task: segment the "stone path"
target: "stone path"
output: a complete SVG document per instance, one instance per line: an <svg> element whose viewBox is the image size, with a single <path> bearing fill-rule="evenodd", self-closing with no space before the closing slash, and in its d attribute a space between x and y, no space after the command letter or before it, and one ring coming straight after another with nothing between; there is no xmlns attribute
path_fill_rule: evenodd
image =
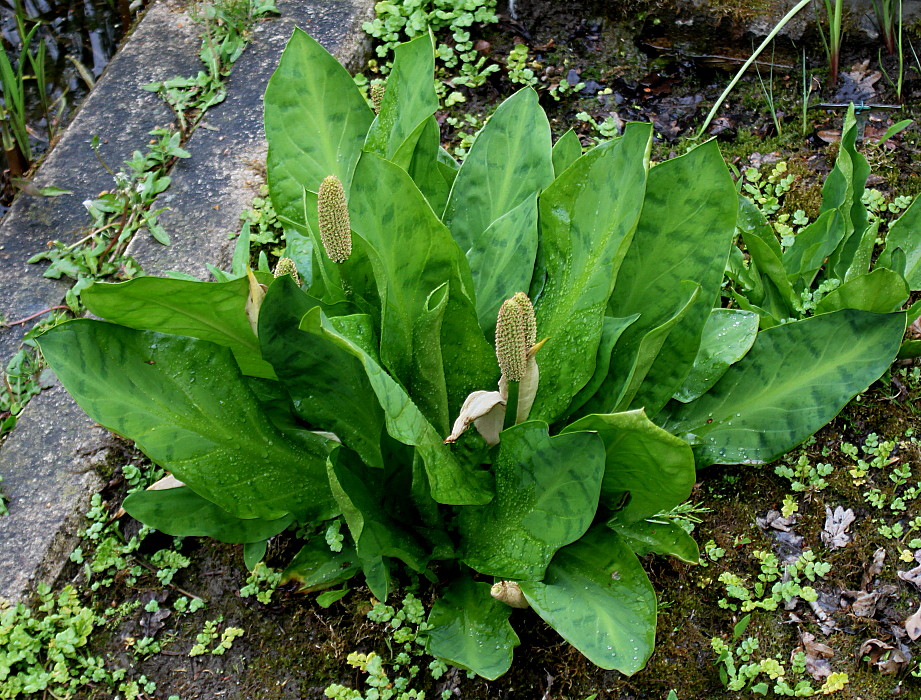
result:
<svg viewBox="0 0 921 700"><path fill-rule="evenodd" d="M89 220L81 202L112 186L112 179L89 149L90 138L100 136L102 157L114 167L147 144L149 130L173 122L171 111L153 94L139 89L142 84L199 72L199 26L193 22L186 8L174 0L154 0L34 179L37 186L54 185L72 190L75 194L53 198L19 196L0 226L0 311L11 321L61 303L69 283L42 278L43 266L24 263L53 239L77 241ZM261 100L266 84L295 25L312 34L344 64L359 65L367 51L360 24L372 15L373 0L278 0L279 18L259 22L247 49L235 65L227 86L227 100L207 112L204 122L185 146L193 157L178 162L172 170L172 185L153 206L171 208L159 218L173 241L167 248L147 239L135 242L131 252L149 275L176 269L206 279L205 262L226 268L234 245L226 235L238 227L240 213L249 205L261 180L258 170L265 157ZM54 582L66 560L92 494L102 486L92 466L111 457L112 437L91 422L59 386L34 397L0 451L1 488L9 500L7 516L0 517L0 597L21 600L38 581ZM0 329L0 359L4 364L18 348L25 328Z"/></svg>

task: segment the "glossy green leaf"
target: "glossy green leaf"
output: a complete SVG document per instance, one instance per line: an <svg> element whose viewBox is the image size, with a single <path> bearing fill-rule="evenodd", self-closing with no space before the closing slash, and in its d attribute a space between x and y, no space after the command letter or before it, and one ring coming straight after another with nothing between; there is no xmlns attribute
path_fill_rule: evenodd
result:
<svg viewBox="0 0 921 700"><path fill-rule="evenodd" d="M268 539L250 543L244 543L243 548L243 557L246 570L252 572L255 568L264 558L267 551L268 543Z"/></svg>
<svg viewBox="0 0 921 700"><path fill-rule="evenodd" d="M553 146L552 151L552 159L554 176L558 177L582 155L582 147L578 136L573 129L569 129L563 134Z"/></svg>
<svg viewBox="0 0 921 700"><path fill-rule="evenodd" d="M434 50L430 34L426 31L422 36L395 47L393 64L387 82L379 113L368 131L364 150L373 152L388 160L393 160L407 141L418 137L417 128L438 109L439 105L434 85ZM406 170L408 161L397 163Z"/></svg>
<svg viewBox="0 0 921 700"><path fill-rule="evenodd" d="M866 158L855 148L858 132L853 103L848 109L842 129L842 134L835 166L827 178L823 187L820 214L834 209L842 219L844 232L841 242L836 250L829 258L825 276L844 280L851 267L860 244L862 235L867 228L868 214L862 199L870 168Z"/></svg>
<svg viewBox="0 0 921 700"><path fill-rule="evenodd" d="M651 553L667 556L672 556L691 564L700 564L699 548L694 539L680 526L669 520L652 518L626 524L616 520L608 525L624 539L638 557Z"/></svg>
<svg viewBox="0 0 921 700"><path fill-rule="evenodd" d="M762 307L777 320L791 317L794 310L794 300L795 294L782 261L782 253L776 235L756 205L748 197L740 196L737 226L750 257L752 266L761 277L761 287L757 296L751 297L751 302Z"/></svg>
<svg viewBox="0 0 921 700"><path fill-rule="evenodd" d="M428 620L431 629L427 634L426 650L430 654L443 660L452 665L471 670L489 680L494 680L508 671L512 662L513 650L521 642L509 622L511 608L490 596L490 584L474 581L467 577L461 577L452 582L432 607Z"/></svg>
<svg viewBox="0 0 921 700"><path fill-rule="evenodd" d="M536 307L538 336L550 338L537 359L541 368L540 385L531 416L551 423L564 412L573 398L593 375L606 307L621 262L629 245L641 211L645 188L647 156L651 137L651 125L631 123L619 140L601 144L581 157L541 195L539 202L541 237L540 258L548 279Z"/></svg>
<svg viewBox="0 0 921 700"><path fill-rule="evenodd" d="M704 327L699 350L691 371L680 388L675 393L673 398L684 403L689 402L701 396L713 386L731 365L740 360L748 352L755 340L759 326L759 318L757 313L743 310L718 308L713 309Z"/></svg>
<svg viewBox="0 0 921 700"><path fill-rule="evenodd" d="M585 405L600 389L608 376L613 349L616 345L624 330L639 318L639 313L622 318L603 317L602 335L598 347L594 374L582 389L576 394L567 410L567 415L582 414L581 410Z"/></svg>
<svg viewBox="0 0 921 700"><path fill-rule="evenodd" d="M444 211L457 170L447 166L439 159L440 139L440 128L434 116L431 116L417 127L417 132L410 136L395 156L393 160L407 171L428 202L436 216L440 219ZM409 163L404 168L403 163Z"/></svg>
<svg viewBox="0 0 921 700"><path fill-rule="evenodd" d="M700 292L668 333L668 342L661 345L636 390L628 389L632 408L644 407L649 415L655 415L682 383L696 356L703 328L718 297L735 229L737 212L735 187L714 139L698 146L685 155L656 165L649 173L643 209L631 245L621 266L608 306L608 315L624 316L639 313L641 318L626 330L619 343L628 346L674 316L676 307L688 296L681 283L688 280L700 286ZM627 371L623 354L615 353L612 371Z"/></svg>
<svg viewBox="0 0 921 700"><path fill-rule="evenodd" d="M443 443L443 439L428 422L406 393L359 344L336 329L328 318L324 317L318 307L308 312L301 321L301 329L316 335L323 335L357 358L362 363L377 399L384 411L387 431L397 441L416 447L424 462L432 497L439 503L457 505L474 505L487 503L493 496L488 474L463 466Z"/></svg>
<svg viewBox="0 0 921 700"><path fill-rule="evenodd" d="M845 232L842 219L833 211L826 211L796 235L793 244L782 254L782 263L790 279L794 281L794 286L800 291L811 287L820 269L839 244Z"/></svg>
<svg viewBox="0 0 921 700"><path fill-rule="evenodd" d="M879 268L869 273L853 277L823 297L815 308L816 315L842 309L856 309L881 313L888 313L898 310L909 297L909 288L902 275L884 268Z"/></svg>
<svg viewBox="0 0 921 700"><path fill-rule="evenodd" d="M281 584L296 581L299 585L299 592L307 593L322 590L346 581L360 571L359 559L353 547L345 544L340 552L332 552L322 537L314 537L305 544L294 557L282 573Z"/></svg>
<svg viewBox="0 0 921 700"><path fill-rule="evenodd" d="M375 155L365 153L356 171L349 205L354 232L367 244L381 302L380 358L382 362L408 390L411 397L420 392L413 362L414 355L428 351L427 345L440 342L450 410L458 410L469 392L496 384L498 372L494 354L478 325L474 307L468 295L471 285L468 268L461 252L442 223L437 220L424 198L405 171ZM449 282L447 306L441 326L441 338L413 338L417 320L425 314L430 293Z"/></svg>
<svg viewBox="0 0 921 700"><path fill-rule="evenodd" d="M905 341L902 345L898 354L898 359L911 359L921 357L921 341L917 340L912 341Z"/></svg>
<svg viewBox="0 0 921 700"><path fill-rule="evenodd" d="M699 466L714 464L758 464L768 462L793 448L831 420L853 396L864 390L887 369L895 357L905 328L905 314L878 314L855 310L842 310L780 325L761 332L747 355L731 367L710 391L689 404L670 404L661 423L665 429L692 442Z"/></svg>
<svg viewBox="0 0 921 700"><path fill-rule="evenodd" d="M614 532L603 526L596 526L577 542L560 550L551 562L543 582L520 582L521 589L534 610L564 638L596 665L631 675L643 668L654 647L657 603L652 586L641 565L627 543Z"/></svg>
<svg viewBox="0 0 921 700"><path fill-rule="evenodd" d="M421 572L425 567L429 558L413 534L389 515L383 504L384 495L383 480L380 472L370 472L359 460L342 450L336 450L327 461L327 470L333 495L339 505L353 540L356 544L356 552L362 561L375 560L385 556L398 558L415 571Z"/></svg>
<svg viewBox="0 0 921 700"><path fill-rule="evenodd" d="M539 105L537 93L532 88L524 88L503 102L492 115L475 140L455 179L443 219L464 253L472 249L484 251L483 263L489 264L489 251L495 243L484 235L492 223L514 209L527 199L537 194L553 180L550 127L545 114ZM474 268L473 277L478 277L482 271ZM520 290L512 289L507 297Z"/></svg>
<svg viewBox="0 0 921 700"><path fill-rule="evenodd" d="M380 443L384 427L384 416L379 404L372 399L373 391L363 367L355 357L323 337L306 334L299 329L300 319L318 303L298 288L291 277L285 276L274 281L270 286L263 301L259 318L259 336L264 355L275 367L279 378L290 395L297 415L316 429L334 433L346 445L357 452L370 467L383 468L384 464Z"/></svg>
<svg viewBox="0 0 921 700"><path fill-rule="evenodd" d="M413 330L413 347L422 350L414 353L412 375L415 402L428 421L441 433L447 434L450 428L448 408L447 387L443 366L443 357L441 349L442 330L449 297L449 284L445 283L430 294L420 317L416 319Z"/></svg>
<svg viewBox="0 0 921 700"><path fill-rule="evenodd" d="M229 349L202 340L129 329L91 320L75 320L51 329L40 338L41 350L66 388L91 418L105 427L136 442L142 451L203 497L240 518L277 519L291 512L300 520L330 517L337 512L326 478L326 441L317 435L313 441L283 435L269 421L241 376Z"/></svg>
<svg viewBox="0 0 921 700"><path fill-rule="evenodd" d="M605 450L597 435L585 431L549 438L547 423L527 421L502 432L499 453L493 466L496 483L496 496L487 506L463 508L459 522L465 563L480 573L508 579L540 580L550 560L559 548L576 540L587 531L595 515L605 467Z"/></svg>
<svg viewBox="0 0 921 700"><path fill-rule="evenodd" d="M600 436L605 448L605 465L601 491L601 502L609 508L616 508L623 500L625 493L630 493L629 502L615 514L619 522L632 523L670 509L686 500L696 479L693 454L688 444L652 423L640 409L616 414L590 415L576 421L564 428L564 433L575 431L594 431Z"/></svg>
<svg viewBox="0 0 921 700"><path fill-rule="evenodd" d="M475 247L467 251L467 259L471 269L480 271L473 280L478 320L481 327L491 339L494 335L498 312L502 303L519 291L528 292L538 247L538 213L536 195L526 199L513 209L493 222L485 232L484 238L490 241L489 247Z"/></svg>
<svg viewBox="0 0 921 700"><path fill-rule="evenodd" d="M82 292L81 298L91 312L109 321L138 330L148 330L194 337L231 348L243 374L274 379L272 367L262 359L258 340L251 327L244 308L250 291L245 277L221 284L153 277L142 277L126 282L111 284L96 283Z"/></svg>
<svg viewBox="0 0 921 700"><path fill-rule="evenodd" d="M916 197L912 203L896 222L890 225L886 238L886 248L881 256L880 264L888 265L892 257L892 250L901 249L905 256L906 262L904 275L912 291L921 291L921 209L920 198Z"/></svg>
<svg viewBox="0 0 921 700"><path fill-rule="evenodd" d="M267 172L274 207L280 218L304 225L303 189L314 194L313 207L306 209L311 225L316 227L315 195L323 178L331 174L337 175L347 191L367 133L374 117L350 75L318 42L301 30L296 28L282 55L279 65L268 84L265 95L265 130L268 143Z"/></svg>
<svg viewBox="0 0 921 700"><path fill-rule="evenodd" d="M682 281L678 290L685 295L679 298L677 306L664 322L641 335L621 336L615 346L607 375L602 382L601 387L578 413L584 415L590 413L611 413L623 410L629 405L646 379L648 372L668 339L672 330L692 307L700 294L700 286L690 281Z"/></svg>
<svg viewBox="0 0 921 700"><path fill-rule="evenodd" d="M125 498L122 506L128 514L146 525L166 534L179 537L194 536L205 536L229 543L253 543L272 537L285 529L295 519L291 514L272 520L237 518L213 503L200 496L186 486L172 489L136 491Z"/></svg>

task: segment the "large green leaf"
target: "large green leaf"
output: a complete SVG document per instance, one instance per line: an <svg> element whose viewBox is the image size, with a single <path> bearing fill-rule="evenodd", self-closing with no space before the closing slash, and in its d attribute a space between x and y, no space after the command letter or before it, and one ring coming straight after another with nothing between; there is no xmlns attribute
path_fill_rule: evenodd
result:
<svg viewBox="0 0 921 700"><path fill-rule="evenodd" d="M526 198L516 207L493 222L485 232L484 238L490 241L489 247L474 247L467 251L467 259L471 269L479 271L474 280L474 287L478 320L481 327L491 339L494 335L498 312L502 303L519 291L527 292L530 286L538 245L538 222L537 195Z"/></svg>
<svg viewBox="0 0 921 700"><path fill-rule="evenodd" d="M654 647L657 605L654 590L636 556L629 547L615 532L602 525L595 527L577 542L560 550L551 562L543 582L521 582L520 586L527 600L538 614L571 644L598 666L631 675L643 668Z"/></svg>
<svg viewBox="0 0 921 700"><path fill-rule="evenodd" d="M581 412L582 407L599 391L608 376L613 349L616 345L624 330L639 318L639 313L627 317L621 318L604 317L601 337L598 347L594 374L576 395L567 410L567 417Z"/></svg>
<svg viewBox="0 0 921 700"><path fill-rule="evenodd" d="M259 320L259 337L265 357L273 364L280 380L290 394L297 415L317 429L332 432L346 445L357 452L369 466L379 468L384 466L380 443L384 425L383 411L373 397L373 391L363 367L355 357L324 337L306 334L299 329L300 319L318 303L299 289L290 276L283 276L271 284L261 306Z"/></svg>
<svg viewBox="0 0 921 700"><path fill-rule="evenodd" d="M305 208L311 227L316 227L316 193L323 178L331 174L337 175L347 191L367 133L374 116L348 72L317 41L301 30L295 29L268 84L265 95L265 130L268 143L267 172L274 207L280 218L303 226L305 214L303 203L304 189L313 194L312 205Z"/></svg>
<svg viewBox="0 0 921 700"><path fill-rule="evenodd" d="M394 162L401 165L408 162L407 171L432 208L439 220L446 206L456 171L440 160L440 128L434 116L431 116L417 127L417 132L410 136L394 157Z"/></svg>
<svg viewBox="0 0 921 700"><path fill-rule="evenodd" d="M902 275L886 268L879 268L869 273L855 276L823 297L814 311L819 314L847 308L884 313L897 311L909 297L909 287Z"/></svg>
<svg viewBox="0 0 921 700"><path fill-rule="evenodd" d="M428 558L423 548L414 535L390 516L383 505L384 493L381 472L370 472L362 463L347 452L340 449L333 452L328 459L327 468L332 492L341 509L356 547L356 551L362 561L375 560L385 556L398 558L415 571L420 572L425 568Z"/></svg>
<svg viewBox="0 0 921 700"><path fill-rule="evenodd" d="M245 309L249 293L248 280L243 278L223 283L212 283L153 277L141 277L124 283L108 284L97 283L82 292L81 298L91 312L107 320L132 328L194 337L228 347L232 350L243 374L274 379L273 369L262 359L258 340L250 325Z"/></svg>
<svg viewBox="0 0 921 700"><path fill-rule="evenodd" d="M762 307L777 321L793 316L795 294L782 261L782 252L775 233L755 204L748 197L740 196L737 226L750 257L752 267L760 278L760 286L756 294L750 298L751 302Z"/></svg>
<svg viewBox="0 0 921 700"><path fill-rule="evenodd" d="M677 306L670 315L666 315L664 322L641 335L621 336L615 346L607 374L602 381L600 388L578 413L582 415L593 413L611 413L623 410L630 405L634 397L646 379L648 372L668 339L672 330L692 307L700 294L700 286L686 279L680 283L679 290L684 294L683 298L679 296Z"/></svg>
<svg viewBox="0 0 921 700"><path fill-rule="evenodd" d="M314 537L305 544L294 557L282 573L281 583L296 581L299 585L299 592L307 593L325 589L348 580L360 570L359 559L355 550L351 545L345 544L340 552L332 552L322 537Z"/></svg>
<svg viewBox="0 0 921 700"><path fill-rule="evenodd" d="M128 495L123 502L123 507L128 514L150 527L172 536L207 536L227 543L249 543L264 540L281 532L294 520L291 514L272 520L237 518L208 500L200 496L187 487L169 489L138 491Z"/></svg>
<svg viewBox="0 0 921 700"><path fill-rule="evenodd" d="M541 368L540 387L530 416L552 422L562 414L573 398L593 375L606 307L621 262L631 241L640 214L645 189L647 160L651 136L651 124L630 124L619 140L602 144L585 154L564 172L541 196L539 201L541 238L540 251L541 264L547 275L547 281L536 307L539 337L550 337L537 359Z"/></svg>
<svg viewBox="0 0 921 700"><path fill-rule="evenodd" d="M912 291L921 291L921 203L921 197L917 197L899 219L890 226L886 238L886 247L880 259L880 264L889 265L892 258L892 252L899 248L904 252L906 262L904 275Z"/></svg>
<svg viewBox="0 0 921 700"><path fill-rule="evenodd" d="M537 93L532 88L524 88L503 102L497 109L477 136L455 179L443 219L463 251L476 250L487 251L483 263L489 265L489 251L496 243L484 235L491 224L546 187L553 179L550 127L545 114L539 105ZM474 278L482 271L474 269ZM519 290L512 289L508 296Z"/></svg>
<svg viewBox="0 0 921 700"><path fill-rule="evenodd" d="M820 214L835 209L843 223L844 232L840 245L829 258L825 276L843 280L847 277L859 249L862 236L867 227L868 219L867 209L861 201L870 169L867 159L855 148L858 132L853 103L848 109L844 122L837 160L823 187Z"/></svg>
<svg viewBox="0 0 921 700"><path fill-rule="evenodd" d="M758 314L746 310L717 308L713 309L704 327L699 350L691 370L681 387L676 391L673 398L684 403L690 402L702 395L714 385L730 366L744 357L754 342L758 332L759 322Z"/></svg>
<svg viewBox="0 0 921 700"><path fill-rule="evenodd" d="M827 211L797 234L792 245L783 252L782 260L785 270L799 292L810 288L818 272L839 244L845 232L842 219L833 211Z"/></svg>
<svg viewBox="0 0 921 700"><path fill-rule="evenodd" d="M471 391L495 384L498 372L494 354L478 325L474 308L468 296L471 285L468 268L460 250L405 171L373 154L365 153L356 170L350 204L353 228L367 245L381 300L380 356L383 363L404 385L412 396L418 395L414 356L429 351L429 345L440 343L449 404L452 410L457 410ZM441 337L428 339L413 336L418 319L425 315L430 293L449 282L447 306L440 329Z"/></svg>
<svg viewBox="0 0 921 700"><path fill-rule="evenodd" d="M559 548L576 540L587 531L595 515L605 467L605 450L597 435L585 431L549 438L547 423L528 421L502 432L499 453L493 468L496 481L496 497L486 506L461 509L459 524L464 552L463 561L478 572L503 578L540 580L550 560Z"/></svg>
<svg viewBox="0 0 921 700"><path fill-rule="evenodd" d="M672 317L676 306L688 297L681 284L686 279L700 285L700 293L668 333L668 342L660 347L629 405L633 408L644 407L649 415L655 415L680 385L693 364L705 323L718 297L734 233L737 213L735 188L715 141L708 141L680 157L658 164L649 172L643 209L630 247L622 264L608 304L608 315L625 316L640 313L640 319L626 330L618 344L629 345ZM632 359L615 352L612 371L625 373Z"/></svg>
<svg viewBox="0 0 921 700"><path fill-rule="evenodd" d="M371 151L388 160L393 160L407 141L420 136L416 129L439 108L439 104L434 85L434 50L431 37L427 32L414 40L401 44L395 48L393 65L387 80L385 93L381 103L380 112L369 129L363 150ZM397 164L406 169L409 164L408 159Z"/></svg>
<svg viewBox="0 0 921 700"><path fill-rule="evenodd" d="M240 518L276 519L292 512L300 521L330 517L337 512L326 478L326 441L318 436L296 440L278 431L263 413L253 393L245 383L229 350L207 341L136 330L89 320L74 320L48 331L39 339L42 351L66 388L93 420L121 435L136 441L142 451L203 497Z"/></svg>
<svg viewBox="0 0 921 700"><path fill-rule="evenodd" d="M490 596L490 584L474 581L467 577L461 577L452 582L432 607L428 620L431 629L427 634L427 652L453 665L468 669L489 680L494 680L508 671L511 666L514 648L519 645L519 639L509 623L511 608Z"/></svg>
<svg viewBox="0 0 921 700"><path fill-rule="evenodd" d="M444 443L443 439L425 418L400 385L354 340L341 332L324 316L319 308L314 308L305 315L299 328L313 334L325 336L358 359L362 364L378 401L384 410L387 431L397 441L416 447L424 462L432 497L439 503L455 505L481 505L489 502L493 496L488 473L463 466Z"/></svg>
<svg viewBox="0 0 921 700"><path fill-rule="evenodd" d="M653 424L640 409L622 413L585 416L564 428L564 433L576 431L594 431L600 436L606 452L604 474L601 490L601 503L613 509L622 502L625 494L629 493L629 502L616 513L617 521L625 523L636 522L674 507L688 498L696 478L693 453L687 443Z"/></svg>
<svg viewBox="0 0 921 700"><path fill-rule="evenodd" d="M559 176L582 155L582 147L578 136L573 129L569 129L557 140L552 149L552 159L555 178Z"/></svg>
<svg viewBox="0 0 921 700"><path fill-rule="evenodd" d="M299 593L309 593L331 587L348 580L361 570L355 548L348 544L343 544L340 552L332 552L322 537L313 537L301 548L281 574L281 583L296 581L300 584Z"/></svg>
<svg viewBox="0 0 921 700"><path fill-rule="evenodd" d="M887 369L895 357L905 328L905 314L879 314L855 310L842 310L776 326L761 332L747 355L731 367L708 393L688 404L672 403L663 415L662 427L674 434L684 436L693 444L699 467L714 464L758 464L768 462L791 449L830 421L854 395L864 390Z"/></svg>
<svg viewBox="0 0 921 700"><path fill-rule="evenodd" d="M609 524L627 543L638 557L653 553L665 556L672 556L691 564L700 564L699 549L696 542L687 532L674 522L670 520L652 518L627 524L615 520Z"/></svg>

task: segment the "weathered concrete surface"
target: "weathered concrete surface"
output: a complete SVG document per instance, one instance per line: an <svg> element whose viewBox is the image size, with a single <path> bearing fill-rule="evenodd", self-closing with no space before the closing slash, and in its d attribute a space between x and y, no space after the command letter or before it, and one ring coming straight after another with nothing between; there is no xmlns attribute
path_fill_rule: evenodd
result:
<svg viewBox="0 0 921 700"><path fill-rule="evenodd" d="M94 424L59 385L32 399L27 409L27 419L22 420L2 447L3 490L9 501L9 514L0 518L0 598L16 600L38 581L54 582L73 548L73 538L82 521L91 497L102 485L93 467L107 458L106 442L111 440L107 432Z"/></svg>
<svg viewBox="0 0 921 700"><path fill-rule="evenodd" d="M130 250L146 273L156 274L175 269L206 280L206 262L223 269L229 267L234 242L226 234L239 228L240 214L249 206L263 179L266 149L263 127L263 93L288 39L296 26L308 32L343 63L348 64L364 56L365 36L360 24L372 16L373 4L370 0L282 0L276 4L282 16L257 24L252 41L236 64L229 79L227 99L205 115L205 126L194 133L186 147L194 157L179 162L173 167L171 187L157 201L156 207L170 207L159 219L171 237L171 245L166 248L150 238L139 239Z"/></svg>
<svg viewBox="0 0 921 700"><path fill-rule="evenodd" d="M51 240L78 241L90 221L82 202L113 186L112 177L95 157L90 147L92 136L98 135L101 143L100 155L116 171L135 149L144 150L150 129L173 122L172 112L159 97L139 88L146 83L160 81L179 75L194 75L200 68L198 27L175 0L157 0L151 6L125 45L112 60L70 125L41 166L34 179L39 187L53 185L71 190L74 194L51 198L31 196L18 196L0 226L0 310L11 322L60 303L71 282L44 278L45 264L27 264L25 260L44 249ZM31 323L0 330L0 359L3 363L18 349L22 335Z"/></svg>
<svg viewBox="0 0 921 700"><path fill-rule="evenodd" d="M265 85L294 26L300 26L315 36L343 62L351 65L366 55L359 24L372 12L374 0L283 0L278 3L282 18L258 24L253 41L236 65L228 86L228 99L205 116L208 129L198 129L186 146L193 158L179 162L172 172L173 184L155 206L171 206L161 219L173 239L168 248L147 240L137 242L132 251L145 270L154 274L173 268L205 278L205 261L221 266L228 262L231 245L226 233L237 228L239 215L249 204L261 177L258 170L265 154L261 99ZM66 287L42 280L40 267L24 265L23 261L40 247L35 244L71 233L72 240L86 220L81 201L110 186L111 178L97 165L87 144L94 132L107 139L105 158L115 165L146 145L148 129L170 121L170 115L150 94L138 90L142 83L198 72L199 64L170 54L188 50L197 54L199 42L186 16L162 2L154 5L79 113L91 127L76 119L36 177L36 183L70 187L76 194L66 198L19 200L0 229L0 233L0 305L9 318L20 317L60 302ZM53 580L68 557L91 495L100 486L91 466L106 456L107 433L94 425L59 387L32 399L11 437L0 448L0 468L11 514L0 518L0 598L22 599L37 580ZM170 33L181 35L184 48L172 51L162 41ZM13 333L0 338L0 358L16 347ZM107 98L95 98L108 80L121 87ZM24 242L18 241L10 218L17 215Z"/></svg>

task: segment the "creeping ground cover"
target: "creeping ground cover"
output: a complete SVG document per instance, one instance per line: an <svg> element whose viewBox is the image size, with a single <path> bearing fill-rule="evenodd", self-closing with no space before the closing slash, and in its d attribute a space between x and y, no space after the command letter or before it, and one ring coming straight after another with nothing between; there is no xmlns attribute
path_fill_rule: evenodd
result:
<svg viewBox="0 0 921 700"><path fill-rule="evenodd" d="M766 321L764 297L738 295L723 309L724 274L733 261L740 199L714 141L703 143L679 158L650 164L651 125L629 123L622 136L583 152L572 131L554 143L536 93L528 87L506 100L486 123L461 166L440 147L432 38L426 35L398 47L384 92L369 107L349 74L312 37L296 31L264 96L269 185L274 209L286 229L286 254L274 275L252 271L214 283L150 277L86 288L83 302L101 321L80 318L43 334L40 348L68 390L95 421L132 440L171 476L125 499L124 510L147 525L174 536L202 535L241 544L251 570L265 556L268 539L289 528L304 544L282 575L305 591L341 595L362 582L382 601L407 580L424 576L438 592L428 617L426 649L435 656L492 680L509 670L517 640L512 609L531 609L598 666L631 674L642 668L654 647L657 602L638 556L653 552L696 562L698 546L668 515L688 497L700 466L768 462L808 438L886 370L898 354L908 318L901 298L868 309L854 293L800 315ZM909 235L876 266L903 282L918 253ZM764 288L781 272L751 255L738 263ZM837 203L822 225L853 211Z"/></svg>

